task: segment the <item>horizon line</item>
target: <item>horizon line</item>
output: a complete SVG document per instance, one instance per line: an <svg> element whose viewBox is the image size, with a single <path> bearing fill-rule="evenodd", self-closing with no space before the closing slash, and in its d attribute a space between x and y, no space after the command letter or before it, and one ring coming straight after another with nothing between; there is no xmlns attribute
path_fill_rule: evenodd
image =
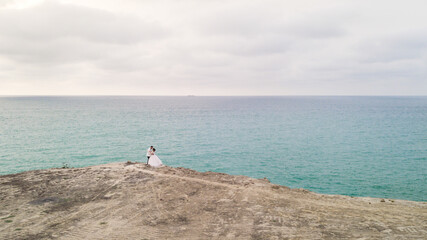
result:
<svg viewBox="0 0 427 240"><path fill-rule="evenodd" d="M427 97L427 93L426 95L360 95L352 94L346 95L342 94L332 95L195 95L191 94L185 95L134 95L104 94L100 95L96 94L88 95L79 94L71 95L66 94L64 95L48 95L50 94L42 95L1 95L0 93L0 97Z"/></svg>

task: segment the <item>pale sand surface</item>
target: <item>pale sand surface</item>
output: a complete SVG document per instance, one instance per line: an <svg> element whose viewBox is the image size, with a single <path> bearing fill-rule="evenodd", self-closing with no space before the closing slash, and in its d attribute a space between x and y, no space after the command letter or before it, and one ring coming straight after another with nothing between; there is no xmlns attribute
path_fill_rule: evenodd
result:
<svg viewBox="0 0 427 240"><path fill-rule="evenodd" d="M189 169L165 167L155 169L141 164L112 163L104 165L73 169L52 169L32 171L11 175L0 176L0 239L427 239L427 203L410 201L369 198L354 198L345 196L316 194L306 190L294 189L272 184L265 180L210 172L200 173Z"/></svg>

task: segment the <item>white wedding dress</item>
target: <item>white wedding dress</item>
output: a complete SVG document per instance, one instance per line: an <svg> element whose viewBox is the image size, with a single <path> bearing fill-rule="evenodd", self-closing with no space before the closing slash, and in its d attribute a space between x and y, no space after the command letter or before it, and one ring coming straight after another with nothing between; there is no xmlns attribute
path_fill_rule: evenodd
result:
<svg viewBox="0 0 427 240"><path fill-rule="evenodd" d="M163 166L162 162L156 155L152 155L149 159L148 164L153 167L159 167Z"/></svg>

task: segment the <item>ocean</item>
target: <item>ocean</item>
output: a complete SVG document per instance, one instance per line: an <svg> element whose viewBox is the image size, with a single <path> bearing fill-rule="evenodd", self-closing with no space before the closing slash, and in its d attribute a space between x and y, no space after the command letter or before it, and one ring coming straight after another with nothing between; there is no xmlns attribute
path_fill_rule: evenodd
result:
<svg viewBox="0 0 427 240"><path fill-rule="evenodd" d="M196 96L180 97L0 97L0 175L31 170L65 166L80 167L106 163L133 161L146 162L146 149L152 144L157 150L157 154L165 165L189 168L200 171L212 171L261 178L267 177L271 182L295 188L303 188L320 193L427 201L427 97L225 97L200 97Z"/></svg>

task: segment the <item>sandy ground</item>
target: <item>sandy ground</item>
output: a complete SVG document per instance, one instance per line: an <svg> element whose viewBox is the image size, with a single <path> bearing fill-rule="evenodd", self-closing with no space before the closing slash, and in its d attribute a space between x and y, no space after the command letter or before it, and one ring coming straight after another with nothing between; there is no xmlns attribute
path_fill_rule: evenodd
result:
<svg viewBox="0 0 427 240"><path fill-rule="evenodd" d="M53 169L33 171L10 175L0 176L0 239L427 239L427 203L385 199L367 198L354 198L345 196L316 194L303 189L291 189L261 180L212 172L200 173L189 169L165 167L156 169L141 164L113 163L104 165L73 169Z"/></svg>

